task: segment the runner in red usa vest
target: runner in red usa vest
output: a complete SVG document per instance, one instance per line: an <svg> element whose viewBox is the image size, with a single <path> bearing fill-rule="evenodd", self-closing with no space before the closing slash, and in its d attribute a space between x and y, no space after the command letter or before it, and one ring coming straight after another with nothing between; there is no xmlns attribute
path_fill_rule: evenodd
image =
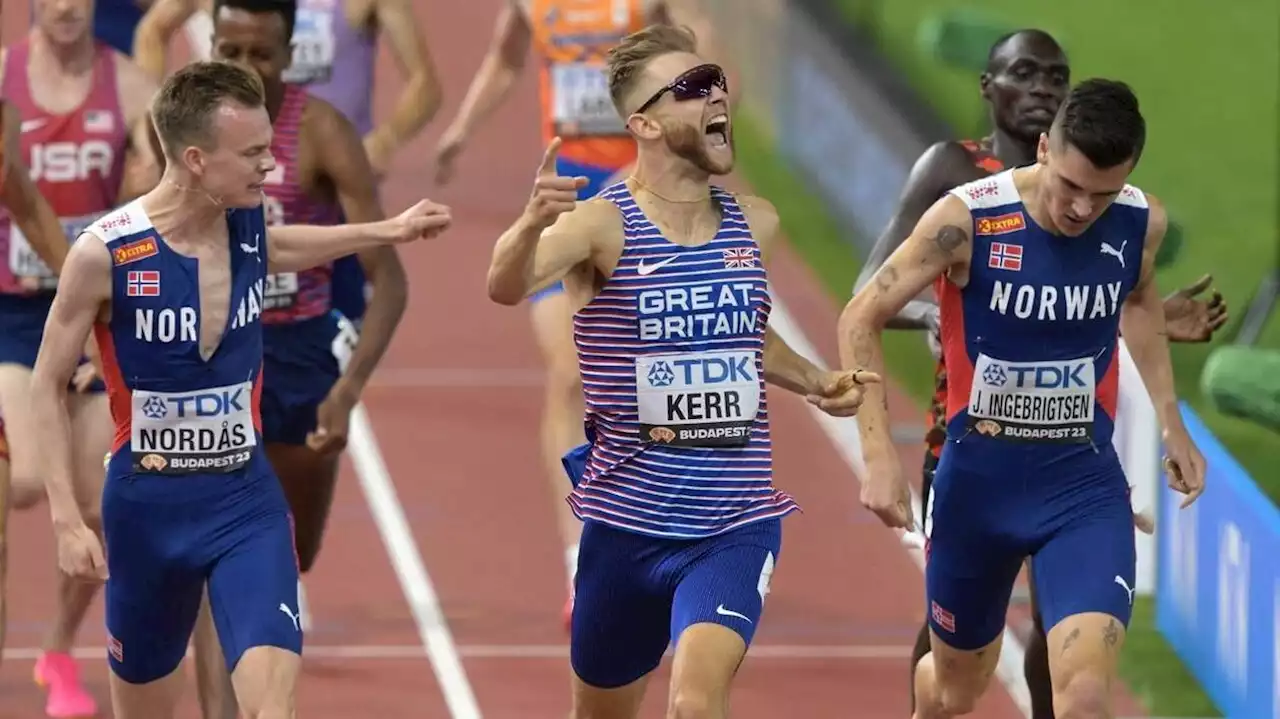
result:
<svg viewBox="0 0 1280 719"><path fill-rule="evenodd" d="M92 0L36 0L33 5L35 23L25 39L5 49L0 62L0 93L20 113L19 155L36 187L56 212L65 235L63 247L103 213L151 186L156 180L149 144L134 140L144 138L146 107L155 85L123 56L92 38ZM4 210L0 210L0 412L5 416L12 447L12 497L15 508L30 507L43 496L39 448L43 439L34 433L29 412L30 371L36 357L57 278L21 228ZM96 702L79 686L77 667L68 653L96 588L71 583L58 593L57 613L35 669L35 677L48 691L46 711L50 716L79 716L96 712ZM78 485L84 497L101 496L101 462L109 442L106 401L87 364L71 399ZM95 505L89 519L96 527L98 510Z"/></svg>
<svg viewBox="0 0 1280 719"><path fill-rule="evenodd" d="M423 200L393 220L355 225L266 227L261 188L275 165L270 150L272 131L259 77L231 63L210 62L189 65L168 78L153 102L152 116L166 160L164 177L154 190L91 224L73 246L65 262L32 381L32 404L50 471L46 483L63 572L83 581L107 579L106 610L114 716L168 719L174 716L179 672L206 585L227 665L240 677L238 703L246 716L287 716L292 709L302 642L296 607L297 571L288 506L261 445L262 317L267 274L302 270L376 246L434 236L450 223L448 209ZM91 330L100 349L115 430L103 493L103 544L86 523L72 486L72 442L66 408L67 384Z"/></svg>
<svg viewBox="0 0 1280 719"><path fill-rule="evenodd" d="M926 578L932 650L919 661L915 677L916 717L933 719L971 713L994 673L1011 590L1024 559L1030 557L1049 649L1055 709L1062 717L1107 712L1110 687L1131 612L1135 564L1133 520L1124 473L1112 443L1118 383L1117 341L1121 330L1165 429L1167 466L1175 488L1193 501L1204 489L1204 461L1182 425L1173 386L1161 298L1154 283L1154 258L1168 225L1164 209L1155 199L1125 182L1142 154L1146 129L1136 98L1126 84L1092 79L1072 89L1037 148L1037 164L968 183L951 191L924 214L914 231L847 306L840 323L841 357L846 366L883 366L880 334L890 318L932 283L940 303L941 344L947 372L946 437L933 483L933 510ZM861 500L889 526L908 527L914 522L881 396L868 398L859 423L867 469Z"/></svg>

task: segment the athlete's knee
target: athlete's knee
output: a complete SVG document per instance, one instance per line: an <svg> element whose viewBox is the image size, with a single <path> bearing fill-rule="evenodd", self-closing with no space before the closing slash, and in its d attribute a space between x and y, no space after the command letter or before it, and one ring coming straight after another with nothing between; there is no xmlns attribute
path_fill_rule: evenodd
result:
<svg viewBox="0 0 1280 719"><path fill-rule="evenodd" d="M1071 673L1054 692L1053 704L1056 716L1060 719L1106 719L1110 718L1110 683L1104 673L1090 670L1079 670Z"/></svg>
<svg viewBox="0 0 1280 719"><path fill-rule="evenodd" d="M725 715L724 699L721 693L705 687L675 687L669 702L667 719L722 719Z"/></svg>

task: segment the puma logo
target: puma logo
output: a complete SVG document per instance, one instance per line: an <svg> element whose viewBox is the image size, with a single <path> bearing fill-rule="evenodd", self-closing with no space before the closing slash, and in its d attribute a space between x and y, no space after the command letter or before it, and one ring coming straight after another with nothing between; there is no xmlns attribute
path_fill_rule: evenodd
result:
<svg viewBox="0 0 1280 719"><path fill-rule="evenodd" d="M241 251L247 254L256 254L259 252L260 238L260 234L255 234L254 242L253 246L243 242L240 243Z"/></svg>
<svg viewBox="0 0 1280 719"><path fill-rule="evenodd" d="M283 613L291 619L296 631L301 631L300 620L299 616L292 611L286 603L281 603L277 609Z"/></svg>
<svg viewBox="0 0 1280 719"><path fill-rule="evenodd" d="M1113 256L1118 260L1122 268L1125 268L1125 259L1123 254L1124 250L1127 245L1127 240L1124 240L1118 250L1110 244L1106 242L1101 243L1100 248L1100 253Z"/></svg>
<svg viewBox="0 0 1280 719"><path fill-rule="evenodd" d="M1134 590L1130 588L1126 580L1121 575L1116 575L1114 578L1115 583L1121 586L1126 593L1129 601L1129 605L1132 606L1134 601Z"/></svg>

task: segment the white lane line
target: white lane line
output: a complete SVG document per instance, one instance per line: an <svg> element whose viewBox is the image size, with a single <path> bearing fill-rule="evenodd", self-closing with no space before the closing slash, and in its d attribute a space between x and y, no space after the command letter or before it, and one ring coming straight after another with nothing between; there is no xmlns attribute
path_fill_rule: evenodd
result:
<svg viewBox="0 0 1280 719"><path fill-rule="evenodd" d="M366 499L411 611L421 640L453 719L481 719L482 715L462 664L460 655L439 605L438 598L404 513L363 403L357 403L350 415L348 449Z"/></svg>
<svg viewBox="0 0 1280 719"><path fill-rule="evenodd" d="M908 645L800 645L762 644L751 647L748 653L753 658L767 660L888 660L898 660L910 657L912 647ZM421 644L405 645L305 645L304 654L307 659L375 660L428 659L429 655ZM459 656L470 659L567 659L569 652L568 644L519 644L515 645L456 645ZM5 661L34 661L43 650L37 647L8 648L3 655ZM79 660L105 660L106 654L105 647L80 646L73 649L72 655Z"/></svg>

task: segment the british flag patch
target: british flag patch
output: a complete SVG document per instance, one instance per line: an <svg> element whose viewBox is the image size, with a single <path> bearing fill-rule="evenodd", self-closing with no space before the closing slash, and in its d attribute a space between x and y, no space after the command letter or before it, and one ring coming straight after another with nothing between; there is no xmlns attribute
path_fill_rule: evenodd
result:
<svg viewBox="0 0 1280 719"><path fill-rule="evenodd" d="M992 242L990 248L988 268L1012 271L1020 271L1023 253L1023 246L1015 244L998 242Z"/></svg>
<svg viewBox="0 0 1280 719"><path fill-rule="evenodd" d="M155 297L160 295L160 272L156 270L142 270L140 271L129 271L127 275L127 297Z"/></svg>
<svg viewBox="0 0 1280 719"><path fill-rule="evenodd" d="M756 266L755 252L754 248L744 247L742 248L736 248L726 249L722 251L724 265L725 269L739 269L752 268Z"/></svg>

